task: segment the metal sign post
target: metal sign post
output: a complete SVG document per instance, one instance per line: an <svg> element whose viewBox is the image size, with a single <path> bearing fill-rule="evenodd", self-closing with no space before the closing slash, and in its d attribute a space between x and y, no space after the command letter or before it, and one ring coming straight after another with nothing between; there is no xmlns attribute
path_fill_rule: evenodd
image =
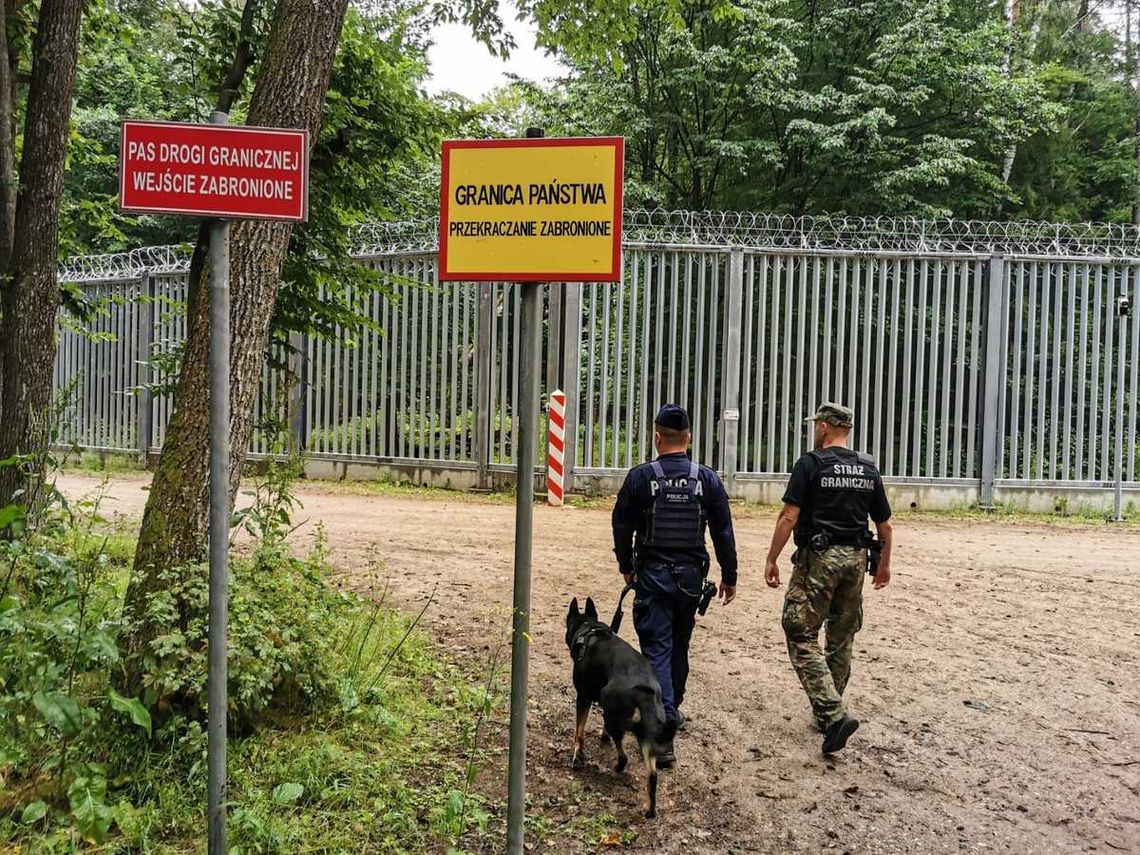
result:
<svg viewBox="0 0 1140 855"><path fill-rule="evenodd" d="M534 491L539 421L539 381L542 327L539 282L621 282L621 219L625 141L620 138L545 139L541 129L527 129L526 139L444 141L442 151L439 275L441 281L514 281L521 290L519 396L514 414L518 427L516 517L514 564L507 829L508 855L524 853L529 646Z"/></svg>
<svg viewBox="0 0 1140 855"><path fill-rule="evenodd" d="M1124 426L1125 374L1126 326L1132 310L1130 299L1126 295L1118 298L1117 308L1119 353L1117 359L1118 369L1116 404L1115 480L1115 508L1114 521L1123 523L1123 449L1125 433Z"/></svg>
<svg viewBox="0 0 1140 855"><path fill-rule="evenodd" d="M525 786L529 668L531 576L533 534L534 466L537 454L537 433L539 417L538 375L541 363L541 326L538 311L540 286L536 283L521 283L520 353L519 378L519 445L516 451L516 508L509 747L507 834L509 855L523 855L525 839ZM544 134L541 129L527 129L527 138L539 138Z"/></svg>
<svg viewBox="0 0 1140 855"><path fill-rule="evenodd" d="M230 524L230 363L229 219L237 217L297 221L306 220L308 196L309 134L303 130L228 126L228 114L214 111L210 125L129 121L122 122L119 207L123 210L219 218L209 220L209 393L210 401L208 647L208 741L207 834L209 855L226 854L228 666L228 547Z"/></svg>
<svg viewBox="0 0 1140 855"><path fill-rule="evenodd" d="M208 685L208 849L209 855L224 855L227 850L226 808L227 780L228 643L227 638L228 612L229 467L230 453L230 371L229 220L217 219L209 225L210 406L209 564ZM215 112L210 116L213 124L225 124L229 119L227 113Z"/></svg>
<svg viewBox="0 0 1140 855"><path fill-rule="evenodd" d="M538 374L541 361L540 345L539 290L541 286L535 283L520 284L522 308L520 327L519 445L517 451L517 487L512 642L508 792L508 852L512 855L522 855L524 847L525 780L529 668L531 576L534 490L534 464L537 454L537 436L539 416Z"/></svg>

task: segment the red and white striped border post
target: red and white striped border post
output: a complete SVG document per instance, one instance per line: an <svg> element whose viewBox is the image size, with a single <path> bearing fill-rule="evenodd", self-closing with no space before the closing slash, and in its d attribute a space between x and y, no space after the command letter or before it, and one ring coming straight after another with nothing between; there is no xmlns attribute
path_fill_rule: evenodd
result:
<svg viewBox="0 0 1140 855"><path fill-rule="evenodd" d="M549 419L548 444L547 505L558 507L563 505L564 487L564 454L566 397L564 392L556 390L549 394L548 413Z"/></svg>

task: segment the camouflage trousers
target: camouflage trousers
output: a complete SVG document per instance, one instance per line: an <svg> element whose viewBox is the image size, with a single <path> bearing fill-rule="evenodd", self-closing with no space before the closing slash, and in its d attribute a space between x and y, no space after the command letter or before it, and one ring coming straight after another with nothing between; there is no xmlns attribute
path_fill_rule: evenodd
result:
<svg viewBox="0 0 1140 855"><path fill-rule="evenodd" d="M817 722L823 729L845 716L843 696L850 674L854 638L862 624L862 589L867 563L867 549L844 546L832 546L821 555L807 548L800 549L794 558L794 567L785 598L782 619L790 659L809 699ZM826 656L821 652L818 635L825 623Z"/></svg>

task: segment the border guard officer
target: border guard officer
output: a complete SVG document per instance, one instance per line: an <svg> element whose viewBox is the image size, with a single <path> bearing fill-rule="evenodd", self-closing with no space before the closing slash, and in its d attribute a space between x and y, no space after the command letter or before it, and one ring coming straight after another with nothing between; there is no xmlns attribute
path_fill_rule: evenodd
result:
<svg viewBox="0 0 1140 855"><path fill-rule="evenodd" d="M824 734L822 753L829 754L841 750L860 723L847 712L843 696L850 674L854 636L862 626L862 593L864 572L872 566L874 588L881 589L889 583L892 538L891 511L879 472L870 456L846 448L853 421L853 411L835 403L824 403L808 421L815 421L814 449L795 463L783 500L784 506L777 521L766 562L765 577L769 588L781 585L777 560L792 531L796 547L782 618L790 659L810 700L817 726ZM876 523L879 541L873 541L867 528L868 517ZM826 624L826 657L820 650L818 634Z"/></svg>
<svg viewBox="0 0 1140 855"><path fill-rule="evenodd" d="M692 461L687 453L691 438L689 414L676 404L665 405L655 417L655 443L658 459L631 469L619 493L612 515L614 547L620 571L636 594L633 618L640 645L661 685L666 713L682 729L685 717L681 712L689 671L688 650L699 606L702 612L717 589L706 580L710 560L705 543L706 527L711 535L721 573L719 595L726 605L734 599L737 579L737 556L728 499L720 479L712 469ZM662 766L672 765L676 757L670 752L658 760Z"/></svg>

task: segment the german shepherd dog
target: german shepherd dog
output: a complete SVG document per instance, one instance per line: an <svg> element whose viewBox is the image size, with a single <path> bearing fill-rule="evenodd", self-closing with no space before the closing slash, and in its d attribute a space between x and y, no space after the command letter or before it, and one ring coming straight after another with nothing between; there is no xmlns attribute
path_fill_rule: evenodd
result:
<svg viewBox="0 0 1140 855"><path fill-rule="evenodd" d="M597 703L602 707L605 732L612 740L617 752L616 773L622 773L629 762L622 743L625 733L632 732L637 739L647 772L644 805L645 817L656 817L657 757L667 750L675 734L676 723L666 718L660 685L645 657L617 635L611 627L599 621L595 604L588 597L584 613L579 610L578 600L571 600L567 617L566 642L573 660L573 683L576 690L576 726L573 750L573 763L576 768L585 763L584 743L587 718L592 704Z"/></svg>

